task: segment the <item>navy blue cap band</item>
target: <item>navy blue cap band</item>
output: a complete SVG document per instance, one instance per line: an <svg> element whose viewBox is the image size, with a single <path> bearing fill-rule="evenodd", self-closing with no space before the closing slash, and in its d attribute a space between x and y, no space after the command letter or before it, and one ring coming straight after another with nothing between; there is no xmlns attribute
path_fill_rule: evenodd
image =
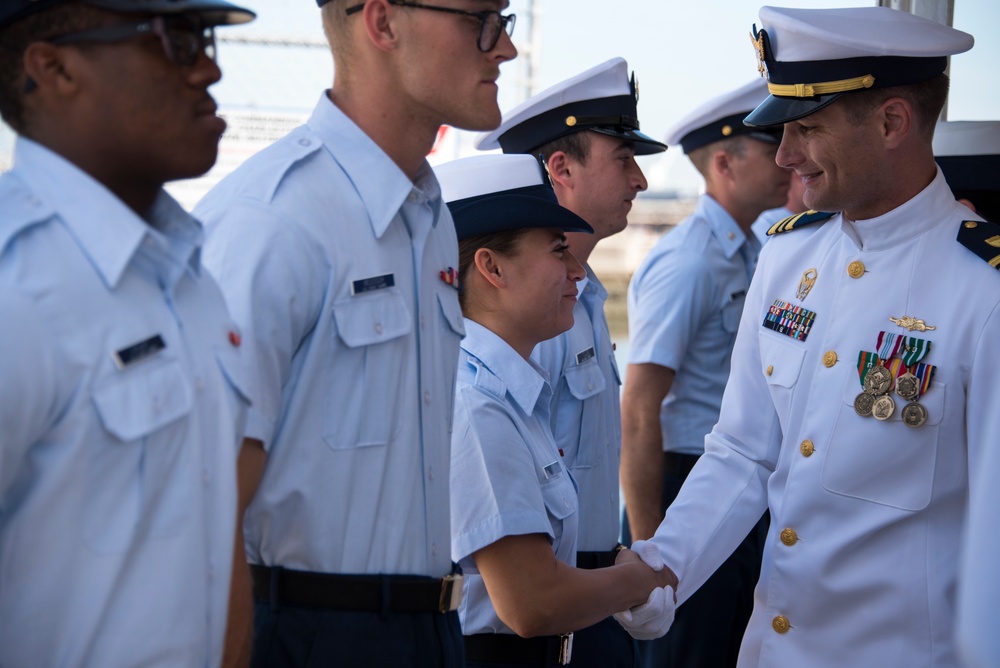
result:
<svg viewBox="0 0 1000 668"><path fill-rule="evenodd" d="M760 129L744 125L743 120L750 112L749 110L720 119L687 134L680 140L680 144L685 154L719 140L739 136L749 136L765 143L776 144L780 143L782 135L782 130L780 126L774 129Z"/></svg>
<svg viewBox="0 0 1000 668"><path fill-rule="evenodd" d="M609 135L618 136L637 143L637 154L665 151L666 146L639 132L636 98L632 95L622 95L569 103L543 113L513 127L503 134L497 140L505 153L527 153L547 143L582 130L595 130ZM652 151L644 151L639 148L640 143L657 147Z"/></svg>
<svg viewBox="0 0 1000 668"><path fill-rule="evenodd" d="M477 236L524 228L557 228L567 231L593 233L592 227L574 213L559 205L552 187L546 183L537 185L486 194L453 201L448 203L454 221L458 239L463 240Z"/></svg>

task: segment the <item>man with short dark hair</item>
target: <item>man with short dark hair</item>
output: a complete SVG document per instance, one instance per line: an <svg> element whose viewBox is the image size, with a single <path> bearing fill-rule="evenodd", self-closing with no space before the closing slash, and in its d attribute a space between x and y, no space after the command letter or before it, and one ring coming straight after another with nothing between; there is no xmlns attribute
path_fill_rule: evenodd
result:
<svg viewBox="0 0 1000 668"><path fill-rule="evenodd" d="M972 36L913 15L883 7L816 10L764 7L754 37L771 96L744 120L751 127L785 126L776 161L804 178L804 202L816 212L797 215L773 227L746 300L719 422L707 438L704 453L651 541L679 578L678 601L683 605L767 507L772 521L751 617L740 654L740 666L956 668L959 664L954 637L958 564L969 494L976 495L977 472L1000 431L1000 383L996 383L994 347L1000 336L1000 284L994 242L1000 231L957 203L934 159L932 141L948 56L970 49Z"/></svg>
<svg viewBox="0 0 1000 668"><path fill-rule="evenodd" d="M202 227L162 190L164 182L197 176L211 168L225 126L207 89L222 76L214 60L214 27L251 20L254 13L219 0L84 0L80 2L9 0L0 5L0 113L17 131L13 169L0 177L0 617L0 666L218 666L223 658L236 512L236 461L247 405L240 366L240 333L229 317L221 291L199 262Z"/></svg>
<svg viewBox="0 0 1000 668"><path fill-rule="evenodd" d="M331 665L463 666L463 644L457 609L462 587L450 560L449 488L450 438L462 316L458 301L457 242L452 220L426 158L442 124L483 131L501 121L496 99L500 64L517 55L509 36L515 16L502 14L507 0L439 0L437 4L384 0L318 0L335 64L333 88L322 93L310 121L252 158L214 188L196 209L210 226L205 262L218 278L238 322L245 328L254 403L250 412L244 468L260 480L260 490L246 489L245 543L253 577L254 663L261 666ZM250 615L250 605L237 604L237 614Z"/></svg>

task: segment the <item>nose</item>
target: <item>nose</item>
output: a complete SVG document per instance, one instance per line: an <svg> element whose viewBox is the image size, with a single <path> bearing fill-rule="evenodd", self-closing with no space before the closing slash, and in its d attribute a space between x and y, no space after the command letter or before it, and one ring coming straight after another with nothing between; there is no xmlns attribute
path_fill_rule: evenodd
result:
<svg viewBox="0 0 1000 668"><path fill-rule="evenodd" d="M222 77L222 72L215 59L211 57L203 51L199 56L196 62L188 69L188 79L194 86L206 88L220 81Z"/></svg>
<svg viewBox="0 0 1000 668"><path fill-rule="evenodd" d="M794 137L795 132L786 124L781 141L775 156L775 162L781 167L790 169L801 162L801 154L799 146L798 139Z"/></svg>
<svg viewBox="0 0 1000 668"><path fill-rule="evenodd" d="M586 277L586 273L584 268L571 251L568 250L564 252L563 259L567 269L567 277L574 282L578 282Z"/></svg>
<svg viewBox="0 0 1000 668"><path fill-rule="evenodd" d="M507 34L507 30L502 30L497 43L493 49L489 52L491 56L500 62L504 62L512 60L518 55L518 50L514 45L511 36Z"/></svg>
<svg viewBox="0 0 1000 668"><path fill-rule="evenodd" d="M633 157L630 164L632 169L631 178L630 180L633 188L639 192L645 191L648 187L648 183L643 172Z"/></svg>

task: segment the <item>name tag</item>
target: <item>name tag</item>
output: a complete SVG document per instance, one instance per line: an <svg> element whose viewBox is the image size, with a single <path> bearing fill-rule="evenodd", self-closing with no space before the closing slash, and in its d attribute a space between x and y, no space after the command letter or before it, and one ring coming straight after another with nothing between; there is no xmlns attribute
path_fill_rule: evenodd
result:
<svg viewBox="0 0 1000 668"><path fill-rule="evenodd" d="M165 343L160 335L158 334L147 339L117 351L111 354L118 368L123 369L138 362L156 355L166 347Z"/></svg>
<svg viewBox="0 0 1000 668"><path fill-rule="evenodd" d="M591 347L579 352L576 356L576 361L578 365L583 363L595 357L596 356L595 349Z"/></svg>
<svg viewBox="0 0 1000 668"><path fill-rule="evenodd" d="M553 478L561 473L561 467L559 461L554 461L548 465L543 468L543 472L545 476L546 480Z"/></svg>
<svg viewBox="0 0 1000 668"><path fill-rule="evenodd" d="M351 295L357 295L390 288L394 286L394 274L388 274L352 281Z"/></svg>

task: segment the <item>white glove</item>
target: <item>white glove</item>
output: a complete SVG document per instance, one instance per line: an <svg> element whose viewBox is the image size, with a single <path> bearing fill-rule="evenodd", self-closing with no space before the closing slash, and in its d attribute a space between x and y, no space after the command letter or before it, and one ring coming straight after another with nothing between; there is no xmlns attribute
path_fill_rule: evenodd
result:
<svg viewBox="0 0 1000 668"><path fill-rule="evenodd" d="M672 587L668 586L652 590L645 604L614 614L614 618L619 622L632 637L638 640L650 640L659 638L666 634L672 624L675 614L674 592Z"/></svg>
<svg viewBox="0 0 1000 668"><path fill-rule="evenodd" d="M665 566L660 551L653 543L643 540L637 540L631 545L630 549L638 555L642 561L654 571L658 572Z"/></svg>

